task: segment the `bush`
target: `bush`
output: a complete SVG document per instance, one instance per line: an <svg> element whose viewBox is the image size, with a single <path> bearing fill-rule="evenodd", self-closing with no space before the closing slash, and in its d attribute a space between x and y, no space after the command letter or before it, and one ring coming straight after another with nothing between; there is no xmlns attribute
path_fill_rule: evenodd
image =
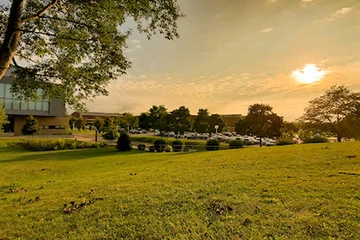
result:
<svg viewBox="0 0 360 240"><path fill-rule="evenodd" d="M229 149L235 149L242 148L243 146L243 142L240 140L233 140L229 142Z"/></svg>
<svg viewBox="0 0 360 240"><path fill-rule="evenodd" d="M33 135L38 133L39 131L38 120L36 119L31 115L32 116L27 117L24 125L21 131L22 131L22 134L27 135Z"/></svg>
<svg viewBox="0 0 360 240"><path fill-rule="evenodd" d="M155 152L155 146L150 146L149 148L149 152Z"/></svg>
<svg viewBox="0 0 360 240"><path fill-rule="evenodd" d="M116 147L119 151L130 151L132 149L131 146L131 140L129 136L126 132L122 132L120 135L120 137L118 139Z"/></svg>
<svg viewBox="0 0 360 240"><path fill-rule="evenodd" d="M189 152L189 148L187 147L186 146L183 150L183 152Z"/></svg>
<svg viewBox="0 0 360 240"><path fill-rule="evenodd" d="M328 139L326 137L318 136L313 136L315 137L304 138L303 141L304 144L309 143L323 143L328 142Z"/></svg>
<svg viewBox="0 0 360 240"><path fill-rule="evenodd" d="M24 148L24 149L32 151L47 151L62 150L73 149L94 148L103 147L107 146L107 144L86 142L73 140L71 139L58 139L56 140L36 140L19 142L18 144Z"/></svg>
<svg viewBox="0 0 360 240"><path fill-rule="evenodd" d="M210 151L214 150L218 150L219 149L220 141L216 139L211 139L207 141L206 144L206 150Z"/></svg>
<svg viewBox="0 0 360 240"><path fill-rule="evenodd" d="M119 137L119 135L115 129L110 129L108 130L104 133L102 135L103 139L112 141L113 140L114 140Z"/></svg>
<svg viewBox="0 0 360 240"><path fill-rule="evenodd" d="M181 152L182 150L183 144L180 140L176 140L172 142L173 153L174 152Z"/></svg>
<svg viewBox="0 0 360 240"><path fill-rule="evenodd" d="M276 141L276 145L288 145L295 144L296 142L295 140L290 137L280 137L282 138L278 138Z"/></svg>
<svg viewBox="0 0 360 240"><path fill-rule="evenodd" d="M137 146L138 150L143 151L145 151L146 147L146 145L144 144L140 144Z"/></svg>
<svg viewBox="0 0 360 240"><path fill-rule="evenodd" d="M165 139L156 139L154 142L155 150L158 152L163 152L165 149L166 143Z"/></svg>

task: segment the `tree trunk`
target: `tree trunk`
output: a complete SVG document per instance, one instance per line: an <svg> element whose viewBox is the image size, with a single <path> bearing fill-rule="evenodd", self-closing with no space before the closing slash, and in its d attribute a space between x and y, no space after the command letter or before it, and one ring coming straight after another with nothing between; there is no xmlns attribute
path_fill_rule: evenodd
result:
<svg viewBox="0 0 360 240"><path fill-rule="evenodd" d="M4 40L1 45L0 52L0 78L1 80L5 73L7 71L14 56L20 41L20 37L21 33L20 32L22 23L21 20L21 15L23 11L23 8L25 0L13 0L11 5L9 18L5 35Z"/></svg>
<svg viewBox="0 0 360 240"><path fill-rule="evenodd" d="M262 137L260 137L259 144L261 148L262 146Z"/></svg>
<svg viewBox="0 0 360 240"><path fill-rule="evenodd" d="M342 137L339 133L337 136L337 141L340 142L341 142Z"/></svg>

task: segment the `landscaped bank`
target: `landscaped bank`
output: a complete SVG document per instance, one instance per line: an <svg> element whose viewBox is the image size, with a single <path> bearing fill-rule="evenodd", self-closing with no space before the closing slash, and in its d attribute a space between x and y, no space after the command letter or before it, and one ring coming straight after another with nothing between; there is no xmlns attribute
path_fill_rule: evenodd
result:
<svg viewBox="0 0 360 240"><path fill-rule="evenodd" d="M317 239L321 238L360 239L360 142L350 142L284 146L277 146L269 148L248 148L224 151L183 153L151 153L135 151L121 153L112 148L85 149L45 152L30 152L18 147L0 147L0 239L101 239L139 238L150 239L168 238L179 239L249 239L279 238L294 239Z"/></svg>

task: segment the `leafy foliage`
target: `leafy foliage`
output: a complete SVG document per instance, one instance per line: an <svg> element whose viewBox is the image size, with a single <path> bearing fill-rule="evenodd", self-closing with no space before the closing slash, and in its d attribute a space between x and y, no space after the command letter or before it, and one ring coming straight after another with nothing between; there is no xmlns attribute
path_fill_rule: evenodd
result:
<svg viewBox="0 0 360 240"><path fill-rule="evenodd" d="M154 142L154 146L156 151L158 152L162 152L164 151L167 144L166 145L166 140L164 139L156 139Z"/></svg>
<svg viewBox="0 0 360 240"><path fill-rule="evenodd" d="M220 141L216 139L211 139L207 141L206 144L206 150L210 151L214 150L218 150L219 149Z"/></svg>
<svg viewBox="0 0 360 240"><path fill-rule="evenodd" d="M319 97L314 99L309 102L309 106L305 110L305 114L299 119L303 122L316 123L323 125L324 124L329 124L332 132L337 135L338 141L340 142L342 137L349 135L349 133L347 130L351 125L358 126L360 125L360 118L356 117L358 113L360 104L360 93L352 92L347 88L343 86L339 86L335 85L325 92L325 94ZM349 122L352 122L349 127Z"/></svg>
<svg viewBox="0 0 360 240"><path fill-rule="evenodd" d="M25 135L33 135L39 132L38 120L36 119L31 115L32 116L27 117L24 125L22 129L22 133Z"/></svg>
<svg viewBox="0 0 360 240"><path fill-rule="evenodd" d="M120 137L118 139L116 147L119 151L130 151L132 149L131 144L131 140L129 136L126 132L121 132Z"/></svg>
<svg viewBox="0 0 360 240"><path fill-rule="evenodd" d="M209 125L208 132L210 133L215 132L215 126L217 125L218 127L217 132L224 132L222 131L226 130L226 121L218 114L212 114L209 118Z"/></svg>
<svg viewBox="0 0 360 240"><path fill-rule="evenodd" d="M3 104L0 100L0 133L3 133L3 125L8 123L7 116L5 112L5 110L3 106Z"/></svg>
<svg viewBox="0 0 360 240"><path fill-rule="evenodd" d="M169 115L169 128L177 134L179 131L181 135L182 134L187 131L190 131L191 127L191 117L189 109L184 106L182 106L178 108L180 109L176 109L172 111Z"/></svg>
<svg viewBox="0 0 360 240"><path fill-rule="evenodd" d="M276 140L276 145L291 145L296 143L296 142L293 138L289 137L281 137Z"/></svg>
<svg viewBox="0 0 360 240"><path fill-rule="evenodd" d="M303 142L304 144L309 143L323 143L328 142L328 139L326 137L320 136L315 136L313 137L307 137L303 139Z"/></svg>
<svg viewBox="0 0 360 240"><path fill-rule="evenodd" d="M209 116L208 109L199 109L197 115L197 116L195 120L193 128L196 132L203 133L207 133L209 130Z"/></svg>
<svg viewBox="0 0 360 240"><path fill-rule="evenodd" d="M259 137L279 137L281 134L281 130L283 126L283 118L272 112L272 107L268 105L262 104L255 104L249 106L248 111L248 115L243 120L241 119L238 121L235 128L238 133L246 135L255 135Z"/></svg>
<svg viewBox="0 0 360 240"><path fill-rule="evenodd" d="M243 142L240 140L233 140L229 142L229 149L235 149L242 148L243 146Z"/></svg>
<svg viewBox="0 0 360 240"><path fill-rule="evenodd" d="M175 0L157 0L153 1L143 0L109 0L93 1L71 0L33 0L31 1L12 1L10 11L3 6L0 7L0 26L2 41L0 52L0 79L3 76L11 61L20 59L24 65L20 66L14 61L16 79L13 90L32 98L36 95L36 89L41 88L45 90L45 97L54 97L65 100L65 102L78 108L82 107L81 101L100 95L105 95L109 92L104 88L110 80L115 79L120 75L125 74L132 64L125 56L126 41L132 30L123 28L127 19L131 19L136 23L138 32L146 34L149 39L156 33L164 34L166 39L173 39L178 37L177 28L177 20L183 16Z"/></svg>
<svg viewBox="0 0 360 240"><path fill-rule="evenodd" d="M149 113L151 127L154 129L158 129L162 135L165 131L169 130L169 126L168 122L169 118L167 110L164 105L156 106L154 105L149 111L150 115Z"/></svg>
<svg viewBox="0 0 360 240"><path fill-rule="evenodd" d="M182 141L178 140L176 140L172 142L172 147L174 152L181 152L183 147L183 145Z"/></svg>
<svg viewBox="0 0 360 240"><path fill-rule="evenodd" d="M88 142L78 141L70 139L58 139L54 140L41 140L23 141L16 144L21 146L25 149L31 151L50 151L61 150L74 149L95 148L103 147L107 146L107 144L102 142L98 143L94 143Z"/></svg>
<svg viewBox="0 0 360 240"><path fill-rule="evenodd" d="M93 124L96 128L98 132L102 132L104 125L104 119L96 117L96 118Z"/></svg>

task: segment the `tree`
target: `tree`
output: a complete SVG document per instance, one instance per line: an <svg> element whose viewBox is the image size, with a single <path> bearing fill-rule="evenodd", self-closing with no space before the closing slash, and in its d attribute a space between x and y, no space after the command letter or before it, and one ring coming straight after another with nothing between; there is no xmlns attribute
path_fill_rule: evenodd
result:
<svg viewBox="0 0 360 240"><path fill-rule="evenodd" d="M212 114L209 118L209 127L208 132L211 133L215 131L215 125L219 126L218 127L217 132L224 132L222 131L226 130L226 121L218 114Z"/></svg>
<svg viewBox="0 0 360 240"><path fill-rule="evenodd" d="M81 118L77 118L75 121L75 126L80 132L80 130L84 130L86 125L86 120L84 118L80 117Z"/></svg>
<svg viewBox="0 0 360 240"><path fill-rule="evenodd" d="M180 109L176 109L172 111L169 115L169 128L176 133L180 132L180 134L183 134L185 132L190 130L191 128L191 117L189 109L184 106L182 106L178 108Z"/></svg>
<svg viewBox="0 0 360 240"><path fill-rule="evenodd" d="M32 116L27 117L24 125L22 129L22 133L25 135L33 135L39 132L38 120L36 119L31 115Z"/></svg>
<svg viewBox="0 0 360 240"><path fill-rule="evenodd" d="M4 129L3 128L4 124L7 124L8 123L7 116L5 110L1 101L0 102L0 133L3 133Z"/></svg>
<svg viewBox="0 0 360 240"><path fill-rule="evenodd" d="M164 34L166 38L171 40L178 37L177 28L177 21L182 15L176 0L98 0L12 0L9 6L0 5L0 37L2 41L0 49L0 80L12 62L15 69L16 80L12 88L15 92L24 94L26 98L35 98L37 88L43 88L45 97L54 97L65 100L66 103L79 108L83 106L81 101L100 95L107 95L105 87L108 82L125 73L130 68L131 64L124 53L127 39L131 33L131 29L124 29L124 23L131 19L137 24L138 32L146 34L149 39L156 33ZM21 60L22 66L18 65L17 60Z"/></svg>
<svg viewBox="0 0 360 240"><path fill-rule="evenodd" d="M340 86L334 85L321 96L310 101L309 104L300 120L300 121L305 122L321 124L329 124L333 133L337 135L338 142L341 142L342 137L346 137L347 133L346 120L351 116L356 116L357 111L360 104L360 93L352 92L344 86Z"/></svg>
<svg viewBox="0 0 360 240"><path fill-rule="evenodd" d="M148 112L144 113L141 113L139 117L138 118L139 123L139 127L143 129L149 129L151 128L150 117Z"/></svg>
<svg viewBox="0 0 360 240"><path fill-rule="evenodd" d="M150 121L151 127L160 131L161 135L163 135L165 131L169 130L169 126L168 121L169 119L167 110L164 105L156 106L154 105L149 111Z"/></svg>
<svg viewBox="0 0 360 240"><path fill-rule="evenodd" d="M96 129L99 133L102 132L104 125L104 119L96 117L96 118L93 124L96 128Z"/></svg>
<svg viewBox="0 0 360 240"><path fill-rule="evenodd" d="M130 151L132 149L131 144L131 140L129 136L126 132L121 132L120 137L118 139L116 147L119 151Z"/></svg>
<svg viewBox="0 0 360 240"><path fill-rule="evenodd" d="M122 121L121 126L125 128L125 127L129 126L130 129L133 129L138 127L139 125L139 121L138 117L134 116L130 113L124 113L122 116Z"/></svg>
<svg viewBox="0 0 360 240"><path fill-rule="evenodd" d="M201 133L207 133L209 129L209 116L208 109L199 109L197 115L197 116L195 120L193 128L196 132Z"/></svg>
<svg viewBox="0 0 360 240"><path fill-rule="evenodd" d="M248 110L248 114L244 120L239 120L236 126L240 134L255 135L260 138L260 147L261 145L261 141L263 137L280 137L281 133L281 129L283 128L283 118L272 112L272 107L268 105L262 104L255 104L249 106Z"/></svg>

